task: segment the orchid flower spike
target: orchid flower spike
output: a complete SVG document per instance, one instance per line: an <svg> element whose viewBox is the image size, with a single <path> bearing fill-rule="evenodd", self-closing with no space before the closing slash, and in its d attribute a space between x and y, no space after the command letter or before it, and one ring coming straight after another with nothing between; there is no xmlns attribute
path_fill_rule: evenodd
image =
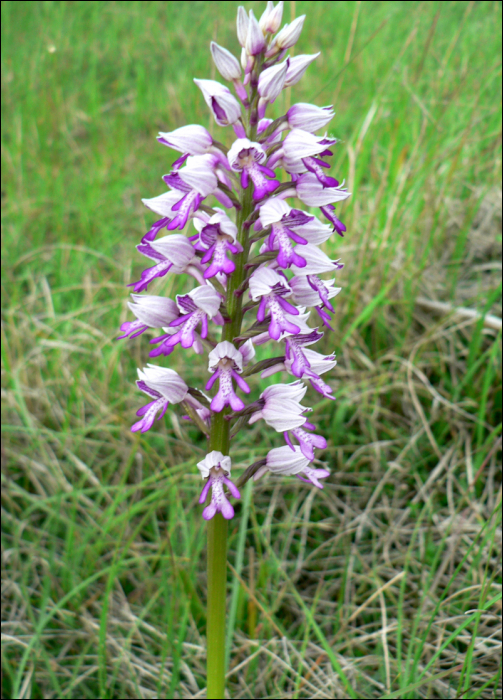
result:
<svg viewBox="0 0 503 700"><path fill-rule="evenodd" d="M333 107L297 102L272 119L265 115L270 104L285 105L284 91L298 83L316 60L322 60L319 53L292 55L306 19L303 15L282 26L284 2L267 2L259 16L241 6L237 12L237 37L242 53L238 56L212 40L208 51L223 82L202 77L193 79L216 125L211 130L197 123L159 132L158 142L178 153L168 172L161 176L168 191L142 200L152 221L139 237L138 252L150 261L130 285L134 293L127 305L133 316L121 323L119 339L135 338L152 329L159 329L150 340L150 356L161 360L172 355L185 378L169 367L149 365L138 371L137 386L150 400L137 411L138 419L130 430L145 432L172 406L179 404L191 430L199 429L212 447L197 467L206 481L199 502L203 505L211 491L211 499L202 512L207 521L219 513L228 520L235 514L226 492L239 499L239 489L230 481L232 437L243 430L262 431L272 428L281 447L273 447L262 460L250 466L237 483L259 478L266 472L295 476L321 489L329 470L313 467L317 451L327 448L327 440L309 420L308 394L336 399L329 372L336 366L335 354L325 355L312 348L337 321L337 296L341 291L340 271L343 267L331 241L347 233L339 211L350 194L332 171L332 160L338 139L325 132L334 116ZM200 371L208 373L198 388L194 379L202 375L192 367L193 353L184 355L188 349L208 359ZM265 377L282 372L277 383L257 391L254 375ZM256 346L275 344L272 350L256 359Z"/></svg>

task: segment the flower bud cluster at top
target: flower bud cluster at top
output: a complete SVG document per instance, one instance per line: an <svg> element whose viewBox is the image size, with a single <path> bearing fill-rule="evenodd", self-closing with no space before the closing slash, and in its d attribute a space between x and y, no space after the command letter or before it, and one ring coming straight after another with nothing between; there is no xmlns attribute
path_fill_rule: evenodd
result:
<svg viewBox="0 0 503 700"><path fill-rule="evenodd" d="M285 437L286 445L271 450L265 458L248 469L244 477L257 479L266 472L295 475L321 488L320 479L330 475L326 469L313 468L314 448L326 448L326 441L307 418L308 409L301 404L309 384L327 399L333 399L331 387L321 377L337 363L333 355L324 356L310 347L324 336L322 331L307 324L310 306L317 312L321 326L329 327L332 300L340 290L333 279L323 277L342 268L340 261L330 259L319 247L335 233L341 236L346 229L335 213L335 204L350 196L342 184L326 173L336 140L323 132L334 114L331 106L323 107L303 103L295 104L281 117L272 121L265 113L285 88L295 85L319 54L290 57L288 51L300 37L305 15L280 28L284 3L269 3L260 20L239 6L236 31L242 48L240 59L213 41L210 48L217 70L235 91L215 80L194 79L218 125L232 128L235 140L226 147L201 125L185 125L169 133L160 133L157 141L182 153L163 180L168 190L142 202L159 217L136 248L153 262L132 285L134 292L129 307L136 318L121 325L121 338L134 337L153 327L163 330L152 342L151 357L171 354L177 345L208 356L209 379L205 388L212 398L189 386L174 370L149 364L139 372L138 386L151 400L136 413L140 417L131 430L144 432L163 416L169 404L180 403L191 420L209 437L217 422L235 433L245 424L262 420ZM240 492L230 480L231 458L215 448L197 466L206 482L200 500L203 504L211 487L211 501L202 514L208 520L217 512L230 519L235 513L225 494L224 485L235 498ZM143 294L154 280L169 273L192 276L197 286L173 299ZM293 382L270 385L255 401L246 404L243 398L251 392L246 378L260 371L262 377L282 371L293 377ZM273 340L281 349L274 359L254 363L255 347ZM291 197L310 207L318 207L326 222L286 203ZM209 322L222 327L221 342L217 342ZM191 223L194 231L180 234ZM280 182L278 172L287 173Z"/></svg>

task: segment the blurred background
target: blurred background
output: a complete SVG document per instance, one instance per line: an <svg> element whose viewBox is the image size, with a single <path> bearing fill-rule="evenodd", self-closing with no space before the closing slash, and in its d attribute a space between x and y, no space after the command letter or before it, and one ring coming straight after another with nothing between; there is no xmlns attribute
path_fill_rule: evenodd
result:
<svg viewBox="0 0 503 700"><path fill-rule="evenodd" d="M333 472L322 492L293 479L269 478L244 491L229 539L229 697L501 698L501 564L501 2L285 2L284 20L308 14L295 54L323 52L299 83L277 100L269 116L278 117L295 101L335 106L329 133L339 138L332 175L345 180L353 194L339 211L348 233L326 244L325 252L342 260L333 333L326 333L320 351L337 353L338 365L329 376L337 401L309 399L329 446L318 457ZM135 387L136 369L148 362L148 338L116 342L119 325L129 318L127 285L146 265L134 247L156 218L140 202L166 190L161 178L177 155L156 142L156 134L189 123L203 124L220 140L230 142L233 133L215 126L192 78L218 78L208 48L211 39L240 55L235 32L236 2L9 2L2 2L2 530L2 698L112 698L205 697L205 527L197 501L201 483L195 464L205 452L205 441L172 410L144 436L129 432L142 398ZM236 476L283 438L257 424L238 434L231 451ZM203 360L178 349L166 362L200 387L207 374ZM148 293L175 295L180 282L167 276ZM246 3L259 17L266 3Z"/></svg>

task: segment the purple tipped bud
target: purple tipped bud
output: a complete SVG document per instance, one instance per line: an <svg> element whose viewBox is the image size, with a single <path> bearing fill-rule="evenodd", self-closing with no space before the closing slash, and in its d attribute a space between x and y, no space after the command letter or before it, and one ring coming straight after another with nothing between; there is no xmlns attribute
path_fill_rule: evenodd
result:
<svg viewBox="0 0 503 700"><path fill-rule="evenodd" d="M321 108L317 106L306 103L299 103L294 105L288 110L287 115L288 124L291 129L300 129L312 133L326 126L333 117L334 113L331 106Z"/></svg>
<svg viewBox="0 0 503 700"><path fill-rule="evenodd" d="M216 81L194 79L194 81L201 90L206 103L211 110L218 125L222 126L226 126L234 124L238 121L241 115L241 107L236 99L227 88Z"/></svg>
<svg viewBox="0 0 503 700"><path fill-rule="evenodd" d="M273 34L277 32L281 24L282 19L284 2L282 0L274 7L274 3L269 1L266 8L259 21L260 28L264 34L267 32Z"/></svg>
<svg viewBox="0 0 503 700"><path fill-rule="evenodd" d="M216 43L212 41L210 45L212 56L217 69L224 79L231 81L241 79L241 68L238 61L233 54L226 49L220 46Z"/></svg>
<svg viewBox="0 0 503 700"><path fill-rule="evenodd" d="M277 51L289 48L296 44L300 36L305 18L307 16L303 15L294 20L291 24L286 24L275 38L274 45Z"/></svg>
<svg viewBox="0 0 503 700"><path fill-rule="evenodd" d="M263 99L269 102L273 102L279 96L285 84L285 79L287 72L287 62L282 63L268 68L260 74L258 84L258 92Z"/></svg>
<svg viewBox="0 0 503 700"><path fill-rule="evenodd" d="M254 15L252 10L249 11L249 20L245 46L248 54L254 56L260 54L265 49L266 43L258 22Z"/></svg>
<svg viewBox="0 0 503 700"><path fill-rule="evenodd" d="M316 54L312 55L301 55L288 59L288 67L285 84L285 87L289 87L294 85L299 82L308 67L320 54L320 51Z"/></svg>
<svg viewBox="0 0 503 700"><path fill-rule="evenodd" d="M238 40L241 46L245 48L248 31L249 19L246 11L243 6L239 6L237 14L237 34Z"/></svg>
<svg viewBox="0 0 503 700"><path fill-rule="evenodd" d="M206 153L212 145L212 138L209 132L203 126L197 125L187 125L170 132L159 132L158 140L162 143L180 152L192 155L198 155Z"/></svg>

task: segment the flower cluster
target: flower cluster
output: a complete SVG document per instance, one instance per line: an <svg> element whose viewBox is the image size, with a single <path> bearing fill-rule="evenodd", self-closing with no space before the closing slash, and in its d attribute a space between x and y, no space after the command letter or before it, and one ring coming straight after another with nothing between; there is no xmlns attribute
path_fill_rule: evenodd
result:
<svg viewBox="0 0 503 700"><path fill-rule="evenodd" d="M231 460L216 437L262 420L284 436L285 443L246 470L244 477L257 479L267 472L295 476L323 489L320 480L330 475L327 469L312 467L316 449L324 449L328 443L306 416L310 409L301 404L309 386L329 400L334 398L332 387L321 377L337 363L333 355L324 356L311 348L330 326L334 298L340 290L333 276L343 265L329 258L321 247L335 232L342 237L346 229L335 213L335 206L350 194L328 171L336 140L324 131L334 114L332 107L298 103L274 120L265 113L285 89L295 85L319 54L289 56L288 51L299 39L305 15L280 28L284 3L269 3L260 19L238 7L237 35L241 48L240 60L213 41L210 50L217 69L230 88L215 80L194 79L218 126L232 128L233 140L227 147L200 125L188 125L159 135L158 141L181 154L163 180L168 190L142 202L159 217L142 239L136 249L153 262L132 285L134 292L129 307L136 318L121 325L121 338L134 337L153 327L163 332L151 341L150 357L172 354L177 345L208 356L209 377L205 388L212 396L190 387L174 370L151 365L139 371L138 387L151 401L137 412L140 419L131 430L147 432L170 404L181 403L187 415L209 438L209 453L197 466L206 482L199 501L203 505L211 489L211 498L202 516L209 520L219 511L227 520L235 514L223 487L238 499L239 490L230 480ZM172 299L143 294L156 279L174 273L194 278L191 290ZM260 372L262 377L285 371L294 380L269 386L256 401L244 402L250 391L248 377ZM269 342L280 346L273 359L255 362L255 347ZM309 306L319 317L319 326L309 323ZM211 322L222 329L220 343L216 340ZM297 208L298 203L319 211L319 215Z"/></svg>

